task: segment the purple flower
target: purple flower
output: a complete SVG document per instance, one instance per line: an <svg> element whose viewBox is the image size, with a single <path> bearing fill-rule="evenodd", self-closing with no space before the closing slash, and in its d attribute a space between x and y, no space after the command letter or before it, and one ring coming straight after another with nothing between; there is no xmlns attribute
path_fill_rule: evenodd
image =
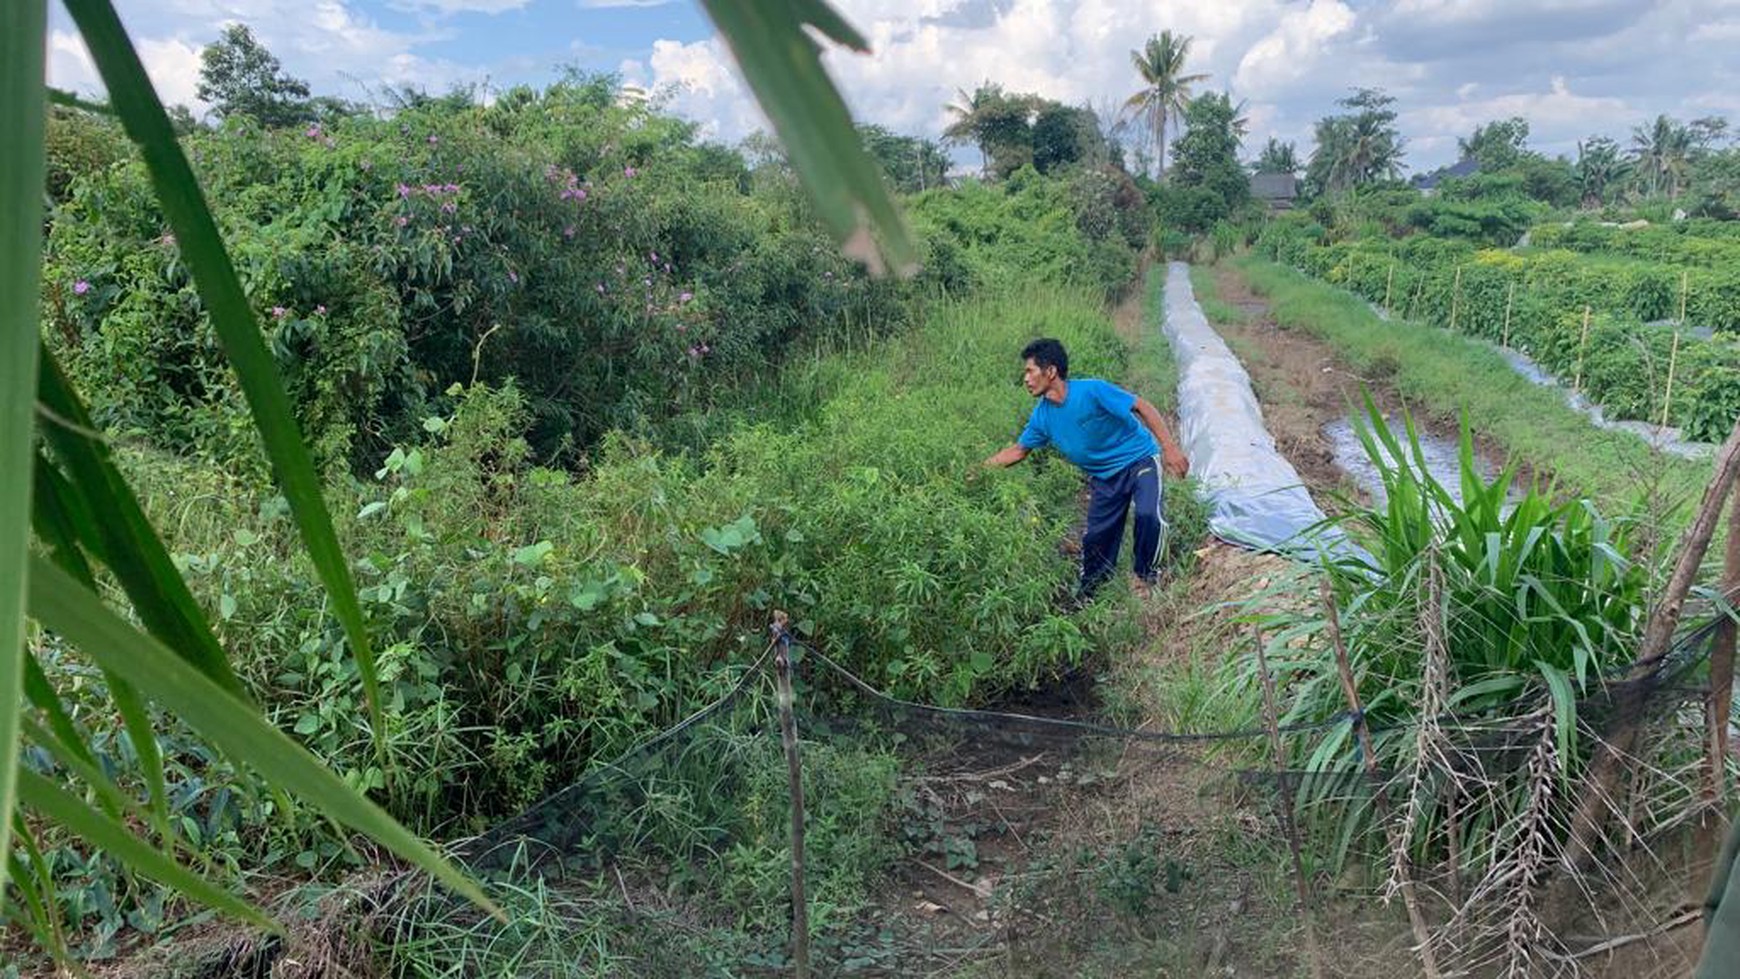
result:
<svg viewBox="0 0 1740 979"><path fill-rule="evenodd" d="M448 193L456 193L460 191L460 186L454 183L448 183L443 185L443 190Z"/></svg>
<svg viewBox="0 0 1740 979"><path fill-rule="evenodd" d="M698 348L694 346L689 347L687 352L689 357L693 358L697 358L700 356L700 352Z"/></svg>
<svg viewBox="0 0 1740 979"><path fill-rule="evenodd" d="M271 312L274 319L283 319L287 314L286 308L279 306L273 306Z"/></svg>
<svg viewBox="0 0 1740 979"><path fill-rule="evenodd" d="M632 165L624 168L624 177L631 179L637 175L637 170Z"/></svg>
<svg viewBox="0 0 1740 979"><path fill-rule="evenodd" d="M396 218L396 223L400 228L407 226L409 222L409 217L401 215Z"/></svg>
<svg viewBox="0 0 1740 979"><path fill-rule="evenodd" d="M583 188L575 190L575 196L577 200L584 201L587 197L587 191Z"/></svg>
<svg viewBox="0 0 1740 979"><path fill-rule="evenodd" d="M396 186L396 193L402 198L408 198L412 192L412 188L404 183L398 183Z"/></svg>
<svg viewBox="0 0 1740 979"><path fill-rule="evenodd" d="M656 265L659 260L658 254L655 252L649 252L649 261Z"/></svg>
<svg viewBox="0 0 1740 979"><path fill-rule="evenodd" d="M691 292L687 291L684 291L679 294L679 302L686 303L692 300L693 297Z"/></svg>
<svg viewBox="0 0 1740 979"><path fill-rule="evenodd" d="M710 348L707 344L703 343L700 347L700 352L703 354L710 354Z"/></svg>
<svg viewBox="0 0 1740 979"><path fill-rule="evenodd" d="M439 141L439 137L432 134L427 137L427 143L430 145L436 145Z"/></svg>
<svg viewBox="0 0 1740 979"><path fill-rule="evenodd" d="M573 238L576 233L576 229L574 225L567 225L564 229L563 234L565 238Z"/></svg>
<svg viewBox="0 0 1740 979"><path fill-rule="evenodd" d="M604 283L598 282L595 287L597 292L602 295L605 294L606 290Z"/></svg>
<svg viewBox="0 0 1740 979"><path fill-rule="evenodd" d="M511 282L517 284L519 281L519 277L516 272L510 269L508 272L508 277Z"/></svg>
<svg viewBox="0 0 1740 979"><path fill-rule="evenodd" d="M323 304L316 305L315 311L316 315L323 316L327 314L327 307Z"/></svg>
<svg viewBox="0 0 1740 979"><path fill-rule="evenodd" d="M441 209L444 213L451 214L456 213L457 208L457 204L453 202L447 202L442 205Z"/></svg>
<svg viewBox="0 0 1740 979"><path fill-rule="evenodd" d="M321 130L318 124L313 124L306 131L306 136L311 139L317 139L321 138L322 134Z"/></svg>
<svg viewBox="0 0 1740 979"><path fill-rule="evenodd" d="M91 288L89 282L80 278L73 284L73 290L76 295L85 295Z"/></svg>

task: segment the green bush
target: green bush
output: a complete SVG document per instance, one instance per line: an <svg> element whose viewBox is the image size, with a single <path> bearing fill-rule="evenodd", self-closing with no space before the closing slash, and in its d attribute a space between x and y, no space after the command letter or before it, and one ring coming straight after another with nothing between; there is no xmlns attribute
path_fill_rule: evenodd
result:
<svg viewBox="0 0 1740 979"><path fill-rule="evenodd" d="M1082 171L1069 181L1049 179L1026 167L998 185L970 182L957 189L938 189L921 194L911 200L910 211L914 224L935 248L947 248L971 274L972 283L990 285L1021 281L1044 280L1092 287L1108 297L1128 285L1137 270L1131 236L1146 237L1146 224L1123 182L1101 171Z"/></svg>
<svg viewBox="0 0 1740 979"><path fill-rule="evenodd" d="M190 137L188 146L299 410L302 428L324 457L367 469L427 413L442 410L451 383L517 381L530 410L529 438L541 455L589 445L604 433L704 407L719 390L778 365L792 348L850 334L894 332L910 321L914 286L869 279L840 255L793 194L750 188L736 154L696 143L693 125L617 100L606 81L574 81L486 106L439 102L404 110L389 120L358 116L303 129L261 131L242 121ZM204 452L228 463L252 457L236 391L139 163L88 171L56 215L49 238L44 293L45 331L107 427L146 435L166 450Z"/></svg>

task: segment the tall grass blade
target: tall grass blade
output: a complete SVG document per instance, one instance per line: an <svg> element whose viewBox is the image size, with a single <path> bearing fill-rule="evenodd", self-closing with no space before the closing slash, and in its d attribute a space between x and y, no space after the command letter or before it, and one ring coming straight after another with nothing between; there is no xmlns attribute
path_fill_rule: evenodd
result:
<svg viewBox="0 0 1740 979"><path fill-rule="evenodd" d="M46 488L64 488L65 493L36 501L36 507L57 509L67 516L66 529L76 533L82 549L100 557L119 581L147 629L217 683L234 694L246 697L226 654L128 484L115 465L107 443L95 432L94 423L46 346L41 351L37 393L49 416L38 428L67 471L67 478L56 480L53 468L37 481ZM104 519L77 519L79 514L102 514ZM46 513L37 525L44 526L49 519Z"/></svg>
<svg viewBox="0 0 1740 979"><path fill-rule="evenodd" d="M918 252L879 167L863 146L848 109L821 62L821 50L810 29L848 48L867 52L869 42L823 0L701 0L705 8L731 48L748 83L766 113L816 205L817 212L851 257L866 261L874 271L890 267L903 275L916 267Z"/></svg>
<svg viewBox="0 0 1740 979"><path fill-rule="evenodd" d="M478 886L299 745L260 717L254 710L155 639L141 633L49 560L32 556L29 607L32 615L97 661L116 672L233 759L243 759L269 781L320 809L334 820L366 834L465 897L495 914L500 913Z"/></svg>
<svg viewBox="0 0 1740 979"><path fill-rule="evenodd" d="M300 528L308 554L324 584L357 663L366 698L377 749L384 750L384 729L379 698L377 672L358 597L321 493L321 487L272 358L198 184L146 72L109 0L67 0L66 6L79 28L125 130L141 151L159 201L176 236L178 247L241 385L274 472ZM41 30L30 37L40 46ZM40 111L42 103L39 87L35 101Z"/></svg>
<svg viewBox="0 0 1740 979"><path fill-rule="evenodd" d="M23 698L25 616L31 519L31 467L43 207L45 101L43 97L46 16L44 0L13 0L0 6L0 131L8 135L0 153L0 893L5 889L18 768L17 749Z"/></svg>

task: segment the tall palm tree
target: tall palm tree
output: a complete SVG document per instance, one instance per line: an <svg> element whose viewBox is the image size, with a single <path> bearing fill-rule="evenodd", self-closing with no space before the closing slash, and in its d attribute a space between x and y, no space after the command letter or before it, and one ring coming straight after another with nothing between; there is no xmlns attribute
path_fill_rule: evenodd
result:
<svg viewBox="0 0 1740 979"><path fill-rule="evenodd" d="M1630 171L1630 166L1622 156L1618 144L1608 137L1595 136L1584 142L1577 143L1578 157L1575 170L1584 207L1597 207L1606 201L1611 190L1618 185Z"/></svg>
<svg viewBox="0 0 1740 979"><path fill-rule="evenodd" d="M1689 128L1664 114L1658 116L1651 124L1634 127L1632 142L1632 155L1638 161L1639 175L1645 185L1646 193L1665 193L1671 199L1676 197L1688 172L1694 147L1693 134Z"/></svg>
<svg viewBox="0 0 1740 979"><path fill-rule="evenodd" d="M945 106L945 111L954 116L954 120L942 133L945 142L957 144L974 143L981 151L981 176L988 170L988 154L980 129L984 110L993 101L1001 96L1001 87L987 82L983 83L970 94L963 89L957 88L956 101Z"/></svg>
<svg viewBox="0 0 1740 979"><path fill-rule="evenodd" d="M1165 178L1165 165L1166 130L1168 118L1181 118L1190 98L1190 86L1207 79L1207 74L1183 74L1193 38L1164 30L1159 35L1150 37L1142 50L1130 52L1133 66L1142 79L1144 87L1126 99L1125 110L1135 115L1146 117L1156 136L1159 180Z"/></svg>

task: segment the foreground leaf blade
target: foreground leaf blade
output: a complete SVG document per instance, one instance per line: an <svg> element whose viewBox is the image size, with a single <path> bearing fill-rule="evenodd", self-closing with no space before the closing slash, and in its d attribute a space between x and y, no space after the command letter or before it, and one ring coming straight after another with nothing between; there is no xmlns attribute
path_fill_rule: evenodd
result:
<svg viewBox="0 0 1740 979"><path fill-rule="evenodd" d="M68 0L67 5L103 78L111 102L129 136L139 146L160 204L174 231L179 248L226 353L237 374L273 470L299 526L309 556L323 582L358 665L378 750L384 745L377 673L358 597L321 493L320 484L278 373L202 193L166 113L109 0Z"/></svg>
<svg viewBox="0 0 1740 979"><path fill-rule="evenodd" d="M917 251L878 165L862 145L848 109L821 62L819 47L805 28L813 27L835 41L862 50L867 42L822 0L704 0L703 5L734 53L742 73L773 126L816 205L819 215L851 256L867 261L873 271L891 267L903 275L916 267Z"/></svg>
<svg viewBox="0 0 1740 979"><path fill-rule="evenodd" d="M18 738L23 698L25 616L31 520L31 467L44 180L44 74L46 15L44 0L13 0L0 6L0 131L8 134L0 153L0 892L5 889L16 787Z"/></svg>
<svg viewBox="0 0 1740 979"><path fill-rule="evenodd" d="M366 834L471 901L499 916L500 912L474 883L391 817L242 702L155 639L140 632L49 560L32 556L29 606L32 616L135 686L147 697L180 718L232 759L242 760L270 782L319 809L334 820Z"/></svg>

